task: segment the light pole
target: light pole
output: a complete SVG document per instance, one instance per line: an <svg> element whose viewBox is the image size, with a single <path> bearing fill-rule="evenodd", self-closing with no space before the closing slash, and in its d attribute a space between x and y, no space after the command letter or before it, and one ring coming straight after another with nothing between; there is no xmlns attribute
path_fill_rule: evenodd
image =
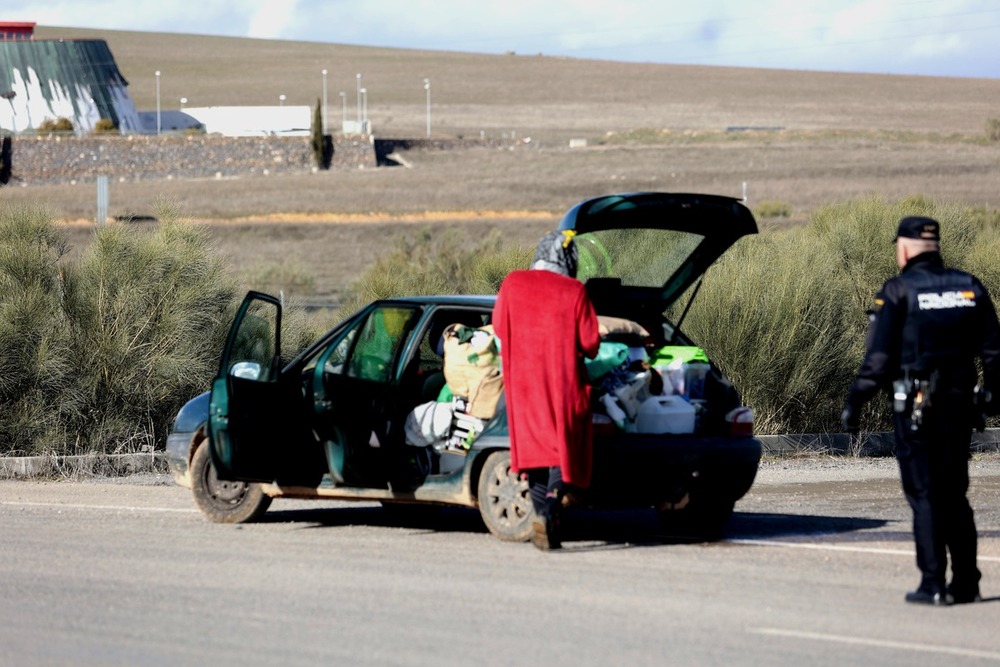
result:
<svg viewBox="0 0 1000 667"><path fill-rule="evenodd" d="M279 107L283 107L286 96L285 94L280 94L279 97Z"/></svg>
<svg viewBox="0 0 1000 667"><path fill-rule="evenodd" d="M357 72L356 77L356 85L357 119L359 126L360 131L361 117L361 84L362 74Z"/></svg>
<svg viewBox="0 0 1000 667"><path fill-rule="evenodd" d="M327 111L328 105L328 97L327 78L328 70L324 68L321 73L323 78L322 97L322 102L323 106L322 113L322 131L324 135L328 133L328 115Z"/></svg>
<svg viewBox="0 0 1000 667"><path fill-rule="evenodd" d="M161 133L161 110L160 87L160 82L161 72L157 70L155 71L156 83L156 133L158 137Z"/></svg>
<svg viewBox="0 0 1000 667"><path fill-rule="evenodd" d="M362 101L361 131L364 135L368 133L367 127L368 123L368 107L367 88L361 88L360 90Z"/></svg>
<svg viewBox="0 0 1000 667"><path fill-rule="evenodd" d="M187 102L188 101L186 97L181 97L180 100L181 109L183 110L184 108L184 106Z"/></svg>
<svg viewBox="0 0 1000 667"><path fill-rule="evenodd" d="M346 92L340 91L339 95L342 101L342 118L341 133L345 132L346 120L347 122L346 99Z"/></svg>
<svg viewBox="0 0 1000 667"><path fill-rule="evenodd" d="M426 92L426 135L429 139L431 135L431 87L429 78L424 78L424 89Z"/></svg>

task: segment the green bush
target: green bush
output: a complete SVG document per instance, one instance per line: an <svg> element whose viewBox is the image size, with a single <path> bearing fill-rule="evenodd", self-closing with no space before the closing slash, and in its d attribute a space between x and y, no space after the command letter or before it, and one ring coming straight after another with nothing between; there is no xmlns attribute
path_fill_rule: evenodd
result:
<svg viewBox="0 0 1000 667"><path fill-rule="evenodd" d="M420 231L412 238L400 239L393 250L376 262L348 291L342 303L341 312L346 315L373 300L406 295L465 294L495 294L507 273L518 268L528 268L534 249L515 246L505 246L499 231L470 246L463 243L460 235L452 229L437 233L428 228Z"/></svg>
<svg viewBox="0 0 1000 667"><path fill-rule="evenodd" d="M921 196L890 203L876 197L827 206L816 211L808 225L743 239L710 270L683 329L699 342L741 390L745 403L756 409L758 430L764 434L840 431L839 416L846 393L860 365L867 326L866 312L883 281L898 273L892 242L899 218L909 215L929 215L942 221L942 243L945 262L974 272L982 279L996 300L1000 279L1000 231L988 215L954 205L938 205ZM890 415L883 401L872 401L862 423L867 430L890 430Z"/></svg>
<svg viewBox="0 0 1000 667"><path fill-rule="evenodd" d="M986 120L986 128L985 132L987 140L993 142L1000 142L1000 118L991 118Z"/></svg>
<svg viewBox="0 0 1000 667"><path fill-rule="evenodd" d="M286 292L298 294L305 294L313 291L315 286L315 277L305 266L292 260L285 260L280 262L266 262L252 266L244 274L244 280L252 289L276 295Z"/></svg>
<svg viewBox="0 0 1000 667"><path fill-rule="evenodd" d="M154 444L155 438L164 436L170 420L182 402L205 389L216 368L222 339L227 328L236 287L211 249L205 230L173 221L170 213L158 212L161 223L151 230L124 225L102 227L82 257L67 291L66 310L74 340L74 366L80 370L74 397L78 410L71 425L93 449L113 446L134 449L131 444Z"/></svg>
<svg viewBox="0 0 1000 667"><path fill-rule="evenodd" d="M758 219L765 218L787 218L791 216L792 208L789 203L782 201L761 201L754 209L754 214Z"/></svg>
<svg viewBox="0 0 1000 667"><path fill-rule="evenodd" d="M321 103L318 99L313 115L311 131L311 139L310 144L317 167L322 170L326 170L330 168L333 152L333 148L332 137L324 132L322 109Z"/></svg>
<svg viewBox="0 0 1000 667"><path fill-rule="evenodd" d="M45 119L36 128L37 133L65 133L74 131L74 127L70 119L62 117L57 119Z"/></svg>
<svg viewBox="0 0 1000 667"><path fill-rule="evenodd" d="M113 120L106 118L101 118L96 122L93 132L95 134L115 134L119 133L119 129Z"/></svg>
<svg viewBox="0 0 1000 667"><path fill-rule="evenodd" d="M74 383L75 372L70 361L72 340L62 306L64 287L61 263L69 248L63 236L51 222L48 212L41 208L0 205L0 452L30 453L36 447L53 448L55 439L61 439L61 413L65 409L60 400L63 392Z"/></svg>
<svg viewBox="0 0 1000 667"><path fill-rule="evenodd" d="M149 445L162 445L172 417L183 402L206 389L217 368L219 353L235 306L236 285L212 249L204 229L174 221L177 216L161 204L158 216L164 222L151 229L127 225L98 227L92 242L74 264L66 260L67 244L46 211L0 206L0 360L0 451L7 453L57 453L133 451Z"/></svg>

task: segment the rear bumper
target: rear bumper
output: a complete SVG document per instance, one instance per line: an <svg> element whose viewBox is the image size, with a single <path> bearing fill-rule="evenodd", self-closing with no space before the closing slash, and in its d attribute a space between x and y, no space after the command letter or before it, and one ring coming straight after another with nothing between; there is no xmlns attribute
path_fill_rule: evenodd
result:
<svg viewBox="0 0 1000 667"><path fill-rule="evenodd" d="M595 504L603 506L635 507L673 503L686 494L735 504L750 488L755 478L762 453L762 443L754 437L702 437L628 434L608 439L594 439L594 474L589 495Z"/></svg>

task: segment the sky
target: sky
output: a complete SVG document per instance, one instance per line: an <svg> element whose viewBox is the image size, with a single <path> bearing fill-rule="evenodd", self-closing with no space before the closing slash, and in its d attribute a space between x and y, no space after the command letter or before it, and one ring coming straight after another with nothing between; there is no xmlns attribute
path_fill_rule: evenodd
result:
<svg viewBox="0 0 1000 667"><path fill-rule="evenodd" d="M145 0L3 0L0 21L31 21L47 26L181 33L484 53L562 56L618 61L944 76L1000 78L1000 3L995 0L675 0L309 0L201 0L197 3Z"/></svg>

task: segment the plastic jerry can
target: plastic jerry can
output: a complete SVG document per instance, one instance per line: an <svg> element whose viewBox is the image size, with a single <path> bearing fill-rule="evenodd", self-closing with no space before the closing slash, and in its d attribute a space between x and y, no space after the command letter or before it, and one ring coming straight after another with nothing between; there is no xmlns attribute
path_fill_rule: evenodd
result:
<svg viewBox="0 0 1000 667"><path fill-rule="evenodd" d="M644 401L640 407L636 420L636 433L665 433L680 434L693 433L695 429L695 407L690 403L677 395L653 396Z"/></svg>

